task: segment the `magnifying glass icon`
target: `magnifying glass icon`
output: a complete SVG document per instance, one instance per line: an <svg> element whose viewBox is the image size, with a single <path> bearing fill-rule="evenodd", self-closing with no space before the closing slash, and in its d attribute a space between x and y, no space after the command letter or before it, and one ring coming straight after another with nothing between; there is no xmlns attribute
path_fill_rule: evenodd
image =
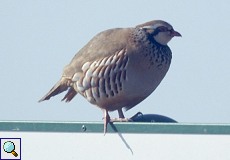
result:
<svg viewBox="0 0 230 160"><path fill-rule="evenodd" d="M13 154L16 158L18 156L17 152L15 150L15 146L13 142L12 141L8 141L3 144L3 148L5 152Z"/></svg>

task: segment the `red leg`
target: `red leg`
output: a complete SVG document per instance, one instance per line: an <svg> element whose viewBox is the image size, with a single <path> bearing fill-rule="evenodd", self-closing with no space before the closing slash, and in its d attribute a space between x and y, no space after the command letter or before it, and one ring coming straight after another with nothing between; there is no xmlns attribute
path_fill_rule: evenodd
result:
<svg viewBox="0 0 230 160"><path fill-rule="evenodd" d="M106 134L107 130L107 126L110 121L110 117L107 110L103 110L104 114L104 136Z"/></svg>
<svg viewBox="0 0 230 160"><path fill-rule="evenodd" d="M122 109L118 109L117 111L118 111L119 118L125 118L123 113Z"/></svg>

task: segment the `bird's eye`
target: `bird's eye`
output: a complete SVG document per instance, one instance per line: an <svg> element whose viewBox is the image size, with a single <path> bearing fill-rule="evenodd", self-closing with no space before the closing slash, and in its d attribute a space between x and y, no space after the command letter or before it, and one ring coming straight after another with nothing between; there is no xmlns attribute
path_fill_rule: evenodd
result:
<svg viewBox="0 0 230 160"><path fill-rule="evenodd" d="M168 28L167 28L163 26L157 28L158 32L164 32L168 31Z"/></svg>
<svg viewBox="0 0 230 160"><path fill-rule="evenodd" d="M167 30L171 33L173 33L175 31L172 29Z"/></svg>
<svg viewBox="0 0 230 160"><path fill-rule="evenodd" d="M153 35L156 35L160 32L165 32L169 31L169 29L163 26L159 26L161 27L156 28L154 32L153 31Z"/></svg>

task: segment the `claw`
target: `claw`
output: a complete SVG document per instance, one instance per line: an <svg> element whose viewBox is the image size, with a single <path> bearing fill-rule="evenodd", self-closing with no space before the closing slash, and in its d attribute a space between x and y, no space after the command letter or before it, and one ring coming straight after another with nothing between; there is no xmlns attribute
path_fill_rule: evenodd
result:
<svg viewBox="0 0 230 160"><path fill-rule="evenodd" d="M118 111L119 118L114 118L110 119L110 122L132 122L133 121L131 116L131 118L125 118L124 114L123 113L122 109L118 109L117 111Z"/></svg>
<svg viewBox="0 0 230 160"><path fill-rule="evenodd" d="M112 118L111 117L110 122L132 122L133 120L129 118Z"/></svg>

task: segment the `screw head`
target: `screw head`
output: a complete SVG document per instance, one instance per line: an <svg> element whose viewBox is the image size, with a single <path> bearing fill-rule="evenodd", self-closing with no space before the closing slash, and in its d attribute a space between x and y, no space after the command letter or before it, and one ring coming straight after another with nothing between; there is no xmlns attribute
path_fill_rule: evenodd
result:
<svg viewBox="0 0 230 160"><path fill-rule="evenodd" d="M81 127L82 131L84 131L84 133L87 129L85 125L82 125L82 129Z"/></svg>

